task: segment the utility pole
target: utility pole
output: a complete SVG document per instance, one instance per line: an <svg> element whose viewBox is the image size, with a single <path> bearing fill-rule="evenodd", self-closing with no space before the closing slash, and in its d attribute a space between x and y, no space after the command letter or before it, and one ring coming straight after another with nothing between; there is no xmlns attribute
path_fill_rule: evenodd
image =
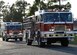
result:
<svg viewBox="0 0 77 55"><path fill-rule="evenodd" d="M61 0L57 0L59 1L59 8L61 11Z"/></svg>
<svg viewBox="0 0 77 55"><path fill-rule="evenodd" d="M59 6L61 6L61 0L59 0Z"/></svg>

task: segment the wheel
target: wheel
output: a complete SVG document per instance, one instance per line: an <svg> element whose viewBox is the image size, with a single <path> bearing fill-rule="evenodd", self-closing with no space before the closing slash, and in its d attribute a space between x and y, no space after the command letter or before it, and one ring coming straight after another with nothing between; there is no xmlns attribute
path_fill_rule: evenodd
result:
<svg viewBox="0 0 77 55"><path fill-rule="evenodd" d="M6 38L6 41L8 41L8 38Z"/></svg>
<svg viewBox="0 0 77 55"><path fill-rule="evenodd" d="M5 38L3 36L2 40L5 41Z"/></svg>
<svg viewBox="0 0 77 55"><path fill-rule="evenodd" d="M47 41L47 46L51 46L51 42L48 38Z"/></svg>
<svg viewBox="0 0 77 55"><path fill-rule="evenodd" d="M69 41L67 40L62 40L61 42L61 46L63 46L67 47L69 43Z"/></svg>
<svg viewBox="0 0 77 55"><path fill-rule="evenodd" d="M29 40L27 40L27 45L32 45L32 40L27 39Z"/></svg>
<svg viewBox="0 0 77 55"><path fill-rule="evenodd" d="M24 38L20 38L20 41L24 40L22 39Z"/></svg>
<svg viewBox="0 0 77 55"><path fill-rule="evenodd" d="M51 46L51 42L47 42L47 46Z"/></svg>
<svg viewBox="0 0 77 55"><path fill-rule="evenodd" d="M45 42L42 42L42 39L40 38L36 41L38 42L38 46L43 47L45 46Z"/></svg>
<svg viewBox="0 0 77 55"><path fill-rule="evenodd" d="M38 46L43 47L45 46L45 42L40 42L40 45Z"/></svg>
<svg viewBox="0 0 77 55"><path fill-rule="evenodd" d="M15 38L15 41L17 41L17 38Z"/></svg>

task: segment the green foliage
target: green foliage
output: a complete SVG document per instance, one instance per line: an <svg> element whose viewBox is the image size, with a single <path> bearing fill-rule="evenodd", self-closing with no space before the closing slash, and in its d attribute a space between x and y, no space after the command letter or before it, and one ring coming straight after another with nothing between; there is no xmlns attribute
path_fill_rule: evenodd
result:
<svg viewBox="0 0 77 55"><path fill-rule="evenodd" d="M26 6L30 5L25 1L19 0L21 1L17 1L8 9L10 9L9 13L6 15L4 21L10 21L11 20L17 22L23 22L23 17L27 16L26 15L25 10L26 10Z"/></svg>
<svg viewBox="0 0 77 55"><path fill-rule="evenodd" d="M37 0L35 0L33 5L34 6L30 7L29 11L28 16L33 15L35 14L33 13L39 9L46 9L46 5L43 1Z"/></svg>
<svg viewBox="0 0 77 55"><path fill-rule="evenodd" d="M70 44L73 44L77 45L77 36L75 36L74 39L74 41L71 41Z"/></svg>
<svg viewBox="0 0 77 55"><path fill-rule="evenodd" d="M65 5L53 5L53 3L60 2L62 0L51 0L47 2L49 3L44 3L44 1L42 0L43 1L39 0L35 0L33 5L29 8L29 13L27 14L24 12L28 10L25 8L29 5L31 5L25 1L19 0L21 1L17 1L10 7L9 7L6 5L2 7L6 7L5 10L2 11L4 15L3 14L4 18L4 21L8 21L12 20L13 21L17 21L22 22L23 21L23 17L27 16L28 15L29 16L34 15L35 11L39 10L38 9L42 10L43 9L56 9L54 8L60 9L64 8L65 9L70 9L71 8L71 4L69 2ZM4 4L4 2L1 2L0 4ZM8 9L7 10L7 8L8 8Z"/></svg>
<svg viewBox="0 0 77 55"><path fill-rule="evenodd" d="M0 19L3 15L3 13L1 13L3 10L5 2L4 1L0 1Z"/></svg>
<svg viewBox="0 0 77 55"><path fill-rule="evenodd" d="M2 38L2 35L0 35L0 38Z"/></svg>
<svg viewBox="0 0 77 55"><path fill-rule="evenodd" d="M40 2L40 0L35 0L36 5L38 5Z"/></svg>
<svg viewBox="0 0 77 55"><path fill-rule="evenodd" d="M30 8L28 15L29 16L33 15L35 11L39 10L38 9L35 5L31 7Z"/></svg>
<svg viewBox="0 0 77 55"><path fill-rule="evenodd" d="M67 4L63 5L61 5L61 1L63 0L48 0L48 3L44 3L44 1L39 0L35 0L33 5L34 6L30 7L29 11L28 16L33 15L34 15L34 12L38 10L40 7L40 10L45 9L56 9L54 8L59 9L61 10L62 8L70 10L69 9L71 8L71 4L68 2ZM59 5L53 5L53 3L56 3L59 2Z"/></svg>
<svg viewBox="0 0 77 55"><path fill-rule="evenodd" d="M70 9L71 7L71 5L68 1L67 4L63 5L61 5L61 1L63 0L50 0L51 1L48 1L47 5L49 10L50 9L56 9L54 8L60 9L64 8L65 9ZM59 2L59 5L53 5L53 3L56 3ZM65 0L65 1L66 1L67 0Z"/></svg>
<svg viewBox="0 0 77 55"><path fill-rule="evenodd" d="M71 6L70 2L67 2L67 4L65 6L66 9L70 9L71 7Z"/></svg>
<svg viewBox="0 0 77 55"><path fill-rule="evenodd" d="M3 6L5 2L4 1L0 1L0 8L3 8Z"/></svg>

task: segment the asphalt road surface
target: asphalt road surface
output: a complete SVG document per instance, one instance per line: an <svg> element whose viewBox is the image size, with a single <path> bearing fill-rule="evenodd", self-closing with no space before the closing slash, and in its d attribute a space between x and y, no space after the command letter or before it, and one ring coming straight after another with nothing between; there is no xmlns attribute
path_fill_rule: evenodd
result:
<svg viewBox="0 0 77 55"><path fill-rule="evenodd" d="M42 48L33 43L33 45L31 46L27 46L25 41L20 42L20 41L15 42L15 41L12 40L8 42L2 41L0 37L0 55L77 55L77 45L70 45L67 47L63 47L58 44L52 44L54 45L47 47L49 46L42 47Z"/></svg>

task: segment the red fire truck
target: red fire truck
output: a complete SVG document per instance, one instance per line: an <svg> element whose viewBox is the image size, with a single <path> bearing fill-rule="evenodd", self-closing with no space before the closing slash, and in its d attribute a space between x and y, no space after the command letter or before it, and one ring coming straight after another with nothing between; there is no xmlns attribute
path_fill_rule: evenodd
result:
<svg viewBox="0 0 77 55"><path fill-rule="evenodd" d="M4 26L5 28L3 34L3 41L8 41L10 39L15 39L16 42L18 38L21 42L23 39L23 34L22 23L20 22L5 22Z"/></svg>
<svg viewBox="0 0 77 55"><path fill-rule="evenodd" d="M69 41L74 39L73 26L73 22L72 13L67 11L58 11L54 12L56 11L46 10L39 10L41 11L36 11L34 16L31 16L27 18L26 19L24 24L26 33L27 33L26 36L28 37L27 42L28 45L31 45L33 40L35 40L36 39L38 43L38 45L43 46L46 44L48 45L52 45L50 44L53 43L60 42L62 46L68 46L69 42Z"/></svg>

